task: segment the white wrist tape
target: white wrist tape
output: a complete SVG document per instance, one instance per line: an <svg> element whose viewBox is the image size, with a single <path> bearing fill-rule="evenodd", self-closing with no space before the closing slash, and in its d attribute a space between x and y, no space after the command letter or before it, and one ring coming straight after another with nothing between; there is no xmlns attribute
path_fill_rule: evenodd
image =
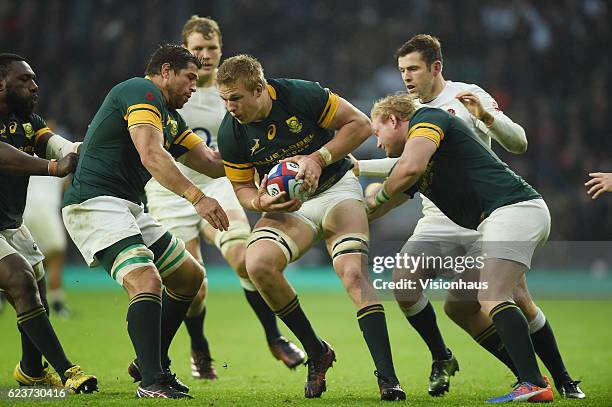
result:
<svg viewBox="0 0 612 407"><path fill-rule="evenodd" d="M76 153L78 146L83 143L78 142L74 143L54 133L49 139L47 143L46 152L46 158L49 159L51 158L60 159L64 157L70 153Z"/></svg>
<svg viewBox="0 0 612 407"><path fill-rule="evenodd" d="M385 159L358 160L359 172L359 176L369 177L386 178L389 174L393 167L399 160L399 158L383 158Z"/></svg>

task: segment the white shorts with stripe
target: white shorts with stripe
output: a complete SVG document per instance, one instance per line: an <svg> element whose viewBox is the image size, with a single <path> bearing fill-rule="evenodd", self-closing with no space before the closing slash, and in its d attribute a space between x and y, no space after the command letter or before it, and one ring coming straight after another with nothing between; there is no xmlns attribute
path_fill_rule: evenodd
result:
<svg viewBox="0 0 612 407"><path fill-rule="evenodd" d="M99 260L95 257L96 253L130 236L141 235L146 246L150 246L166 233L166 229L151 216L145 212L142 206L120 198L108 196L100 196L85 201L79 204L68 205L62 209L63 218L66 229L88 265L93 267L99 264Z"/></svg>
<svg viewBox="0 0 612 407"><path fill-rule="evenodd" d="M352 199L364 202L364 197L362 187L353 172L349 170L337 183L325 191L303 203L298 211L285 213L288 215L297 217L311 227L318 236L322 233L322 226L331 210L340 203L346 200Z"/></svg>

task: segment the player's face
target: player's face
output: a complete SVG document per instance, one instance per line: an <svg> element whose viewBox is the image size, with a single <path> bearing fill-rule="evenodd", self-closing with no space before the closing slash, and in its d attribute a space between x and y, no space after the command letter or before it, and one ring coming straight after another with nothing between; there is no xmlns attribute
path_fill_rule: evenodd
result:
<svg viewBox="0 0 612 407"><path fill-rule="evenodd" d="M212 75L219 65L222 53L218 35L214 32L210 38L205 38L200 32L192 32L187 38L185 47L202 61L203 65L199 71L199 75L205 77Z"/></svg>
<svg viewBox="0 0 612 407"><path fill-rule="evenodd" d="M10 64L5 81L6 102L10 111L22 118L27 118L31 115L38 100L38 95L37 93L38 87L35 81L35 74L30 66L24 61L17 61Z"/></svg>
<svg viewBox="0 0 612 407"><path fill-rule="evenodd" d="M197 71L197 66L190 62L186 68L182 69L175 74L174 70L170 70L168 85L169 107L175 109L181 109L191 96L192 93L196 91L196 84L198 77Z"/></svg>
<svg viewBox="0 0 612 407"><path fill-rule="evenodd" d="M428 67L426 62L422 58L420 52L416 51L398 58L398 67L407 90L410 94L417 97L423 102L427 102L431 100L434 88L434 75L432 67Z"/></svg>
<svg viewBox="0 0 612 407"><path fill-rule="evenodd" d="M229 113L241 123L250 123L259 119L258 116L261 110L262 96L262 90L260 85L253 91L247 90L244 85L239 80L234 83L229 85L219 85L219 91L220 95Z"/></svg>
<svg viewBox="0 0 612 407"><path fill-rule="evenodd" d="M386 155L392 158L399 157L402 153L404 145L404 138L402 134L403 130L394 126L390 118L384 121L377 115L372 121L373 132L377 138L377 146L385 151Z"/></svg>

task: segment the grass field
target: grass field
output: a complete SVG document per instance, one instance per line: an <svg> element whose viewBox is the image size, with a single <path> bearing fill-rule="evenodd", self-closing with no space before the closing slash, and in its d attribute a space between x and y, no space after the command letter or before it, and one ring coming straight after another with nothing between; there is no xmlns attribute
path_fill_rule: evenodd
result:
<svg viewBox="0 0 612 407"><path fill-rule="evenodd" d="M209 296L206 330L220 380L213 382L197 381L190 378L188 338L184 329L180 330L171 350L173 369L190 387L195 400L179 402L190 405L226 406L247 405L281 405L286 406L309 405L380 405L372 364L354 315L355 311L344 293L336 289L325 292L305 291L300 293L301 302L318 333L335 347L338 362L328 373L328 390L319 401L303 399L303 383L307 374L304 366L292 372L271 357L265 344L263 333L239 291L212 291ZM78 315L68 321L53 319L53 323L70 359L99 377L100 393L75 396L63 401L41 402L0 400L0 405L72 405L76 406L105 405L145 405L169 402L162 400L137 400L134 395L135 387L126 374L127 365L134 356L125 327L126 297L119 288L101 291L69 290L70 304ZM462 369L452 381L451 392L442 398L432 398L425 392L431 360L428 351L393 303L385 304L397 372L408 397L408 405L469 406L481 404L486 398L508 392L514 379L510 373L444 316L439 302L434 302L441 328ZM611 301L546 301L540 303L554 329L567 365L574 378L583 380L582 388L587 394L587 400L557 400L557 405L612 406L612 391L609 386L612 381L612 349L609 345L612 329L610 325ZM19 359L20 349L13 311L9 309L0 316L0 388L13 387L12 370ZM291 336L283 325L286 336Z"/></svg>

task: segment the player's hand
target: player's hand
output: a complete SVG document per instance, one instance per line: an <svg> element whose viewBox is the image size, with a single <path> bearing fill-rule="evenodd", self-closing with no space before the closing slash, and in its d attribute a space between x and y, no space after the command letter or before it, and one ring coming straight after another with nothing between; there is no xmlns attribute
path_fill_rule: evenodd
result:
<svg viewBox="0 0 612 407"><path fill-rule="evenodd" d="M364 190L364 194L366 201L366 209L369 223L370 222L384 215L386 211L383 211L381 206L376 206L375 199L376 195L382 187L382 183L378 182L374 182L369 184Z"/></svg>
<svg viewBox="0 0 612 407"><path fill-rule="evenodd" d="M455 96L467 109L471 115L484 122L486 126L490 126L494 120L493 116L488 112L485 109L477 96L470 92L465 91L460 93Z"/></svg>
<svg viewBox="0 0 612 407"><path fill-rule="evenodd" d="M593 178L584 184L588 188L587 194L591 196L592 199L595 199L605 192L612 192L612 173L602 173L599 172L595 173L588 173Z"/></svg>
<svg viewBox="0 0 612 407"><path fill-rule="evenodd" d="M320 176L322 172L322 167L315 160L308 156L302 155L297 155L281 160L283 162L292 162L299 165L299 170L296 179L303 179L304 183L299 192L313 194L317 189Z"/></svg>
<svg viewBox="0 0 612 407"><path fill-rule="evenodd" d="M204 196L194 205L196 212L214 228L221 231L227 231L229 227L229 221L225 212L214 198Z"/></svg>
<svg viewBox="0 0 612 407"><path fill-rule="evenodd" d="M258 201L256 205L264 212L293 212L298 210L302 206L302 201L296 198L285 202L287 193L284 191L274 196L269 195L266 189L267 175L265 175L259 186L257 199Z"/></svg>
<svg viewBox="0 0 612 407"><path fill-rule="evenodd" d="M75 153L70 153L61 159L57 161L57 169L55 174L49 174L59 177L63 177L71 173L75 170L78 163L79 156Z"/></svg>

